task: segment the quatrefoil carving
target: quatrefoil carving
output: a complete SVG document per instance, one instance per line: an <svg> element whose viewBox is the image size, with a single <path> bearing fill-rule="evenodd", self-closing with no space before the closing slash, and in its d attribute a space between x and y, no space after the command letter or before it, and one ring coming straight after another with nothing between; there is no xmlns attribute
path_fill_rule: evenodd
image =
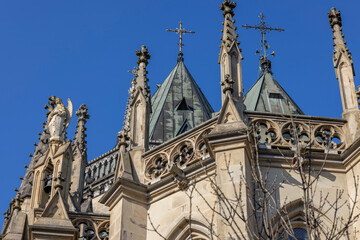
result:
<svg viewBox="0 0 360 240"><path fill-rule="evenodd" d="M279 141L279 129L276 123L272 122L273 121L264 120L260 119L262 120L254 120L253 125L255 129L255 134L259 143L264 144L273 144Z"/></svg>
<svg viewBox="0 0 360 240"><path fill-rule="evenodd" d="M146 176L150 179L154 179L159 177L164 174L165 170L166 172L166 167L168 162L168 158L165 153L161 153L156 155L149 161L147 168L146 166Z"/></svg>
<svg viewBox="0 0 360 240"><path fill-rule="evenodd" d="M175 147L171 155L170 160L170 161L174 162L178 167L180 167L187 165L185 164L191 161L194 155L194 148L192 142L188 141L185 141L181 143L176 147Z"/></svg>
<svg viewBox="0 0 360 240"><path fill-rule="evenodd" d="M307 144L311 142L310 135L310 127L304 124L297 122L288 122L283 125L281 132L282 132L282 137L286 143L293 145L296 145L297 142L302 142Z"/></svg>
<svg viewBox="0 0 360 240"><path fill-rule="evenodd" d="M344 145L344 137L341 130L338 128L334 126L323 125L318 127L317 127L314 132L315 141L316 145L320 146L326 149L332 150L336 150L340 149L345 146Z"/></svg>

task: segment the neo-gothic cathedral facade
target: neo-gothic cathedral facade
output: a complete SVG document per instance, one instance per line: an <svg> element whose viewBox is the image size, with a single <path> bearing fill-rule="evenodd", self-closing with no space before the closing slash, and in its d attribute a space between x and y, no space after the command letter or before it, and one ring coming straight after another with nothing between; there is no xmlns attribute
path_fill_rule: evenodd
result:
<svg viewBox="0 0 360 240"><path fill-rule="evenodd" d="M355 87L352 57L344 39L340 12L333 9L328 13L334 41L334 52L333 59L336 77L339 82L343 111L342 119L307 116L273 77L270 62L265 54L261 58L261 75L247 93L243 93L242 58L233 17L236 4L228 0L224 0L220 7L224 19L219 58L222 107L218 112L214 111L184 63L181 50L176 65L152 96L149 89L146 68L150 60L150 51L144 45L136 53L138 59L127 104L124 126L120 131L114 148L91 161L87 160L86 123L89 115L84 104L73 114L71 100L66 107L58 97L50 97L47 107L48 118L22 182L6 213L0 239L51 239L55 240L76 239L146 240L163 239L175 240L198 239L309 239L308 235L315 236L319 239L360 239L357 231L360 227L357 177L360 173L360 113L358 103L359 94ZM73 115L77 117L76 134L73 141L66 139L66 128Z"/></svg>

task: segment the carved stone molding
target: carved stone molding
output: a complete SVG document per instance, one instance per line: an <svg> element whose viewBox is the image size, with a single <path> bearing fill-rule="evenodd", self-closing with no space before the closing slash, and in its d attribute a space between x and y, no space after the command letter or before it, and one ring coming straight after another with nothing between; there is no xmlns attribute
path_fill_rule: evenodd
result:
<svg viewBox="0 0 360 240"><path fill-rule="evenodd" d="M314 133L314 137L315 141L314 140L315 145L316 145L322 148L326 148L332 150L340 150L344 149L345 146L344 141L344 135L343 130L336 126L326 125L320 125L315 129Z"/></svg>
<svg viewBox="0 0 360 240"><path fill-rule="evenodd" d="M155 151L153 155L149 155L145 157L145 176L147 181L152 181L163 177L166 175L170 174L167 168L170 164L175 164L178 168L183 169L190 165L194 164L205 157L209 156L205 143L203 139L203 136L209 133L214 126L210 126L204 130L193 133L178 141L172 143L167 146L159 151Z"/></svg>
<svg viewBox="0 0 360 240"><path fill-rule="evenodd" d="M257 120L253 122L255 129L256 127L256 132L257 138L260 143L267 144L271 144L276 143L280 141L280 130L278 126L275 122L267 120L261 119Z"/></svg>
<svg viewBox="0 0 360 240"><path fill-rule="evenodd" d="M75 228L77 228L79 231L79 239L90 240L96 240L97 239L96 228L96 223L89 219L83 219L79 218L72 221L72 222Z"/></svg>
<svg viewBox="0 0 360 240"><path fill-rule="evenodd" d="M151 180L160 177L165 173L167 164L168 162L168 156L164 153L159 153L154 156L148 161L145 174L147 178Z"/></svg>
<svg viewBox="0 0 360 240"><path fill-rule="evenodd" d="M293 148L298 143L302 143L316 151L342 151L345 147L345 140L343 128L343 125L339 124L333 124L313 121L309 122L299 120L277 119L271 120L269 119L255 118L250 122L254 128L258 143L267 146L267 148L277 147L284 148Z"/></svg>
<svg viewBox="0 0 360 240"><path fill-rule="evenodd" d="M190 141L186 140L184 141L179 143L173 150L170 156L170 161L174 163L179 167L183 167L184 166L189 162L191 161L194 155L194 144Z"/></svg>
<svg viewBox="0 0 360 240"><path fill-rule="evenodd" d="M96 232L98 239L104 240L108 240L109 238L109 233L110 221L108 220L106 221L105 221L99 224L99 225Z"/></svg>

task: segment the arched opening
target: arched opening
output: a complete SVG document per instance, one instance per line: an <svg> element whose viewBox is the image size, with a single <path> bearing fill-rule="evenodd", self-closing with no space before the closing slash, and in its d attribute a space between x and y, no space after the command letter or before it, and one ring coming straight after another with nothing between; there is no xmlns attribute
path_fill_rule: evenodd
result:
<svg viewBox="0 0 360 240"><path fill-rule="evenodd" d="M191 240L189 239L196 240L210 240L209 235L210 237L209 228L204 222L195 219L191 219L191 223L189 219L189 218L182 217L182 218L178 220L176 224L170 229L172 229L169 233L166 239L173 240Z"/></svg>
<svg viewBox="0 0 360 240"><path fill-rule="evenodd" d="M286 213L283 217L285 221L291 224L290 229L286 230L284 226L281 225L279 216L275 215L272 219L274 226L274 231L277 231L279 234L277 238L279 240L309 240L309 234L307 231L306 221L305 216L304 203L300 198L291 202L284 206L282 212ZM322 213L317 209L313 209L322 216L321 221L324 226L331 226L332 224L330 219L326 215ZM289 232L292 231L292 233Z"/></svg>
<svg viewBox="0 0 360 240"><path fill-rule="evenodd" d="M52 184L54 168L52 164L50 163L50 159L48 164L42 173L41 178L40 202L39 207L45 207L46 204L50 197L52 188Z"/></svg>

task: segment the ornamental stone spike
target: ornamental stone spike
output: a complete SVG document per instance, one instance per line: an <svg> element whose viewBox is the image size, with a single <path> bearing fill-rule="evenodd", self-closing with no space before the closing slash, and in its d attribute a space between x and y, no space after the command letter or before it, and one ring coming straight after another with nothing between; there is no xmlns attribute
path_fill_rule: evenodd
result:
<svg viewBox="0 0 360 240"><path fill-rule="evenodd" d="M146 46L144 45L142 45L141 48L141 50L137 50L136 53L137 57L138 55L138 59L137 63L140 68L141 63L144 63L146 67L148 65L148 61L146 60L150 59L151 56L148 51Z"/></svg>
<svg viewBox="0 0 360 240"><path fill-rule="evenodd" d="M352 56L349 50L346 46L346 42L344 39L344 35L342 32L342 22L340 10L336 10L335 8L332 8L328 15L330 26L332 28L334 44L333 45L335 49L334 52L334 63L337 61L339 56L336 56L341 52L347 56L345 57L349 58L349 60L351 63L353 69L353 63ZM353 72L353 76L355 76L355 72Z"/></svg>
<svg viewBox="0 0 360 240"><path fill-rule="evenodd" d="M345 134L346 136L346 144L349 145L360 135L359 131L360 121L360 112L358 104L358 100L359 92L356 91L354 79L355 73L351 54L346 46L346 42L344 39L344 34L342 34L342 21L340 11L332 8L328 15L330 26L332 28L334 44L333 59L336 77L339 82L342 103L343 109L343 118L347 120L346 126L347 125Z"/></svg>
<svg viewBox="0 0 360 240"><path fill-rule="evenodd" d="M87 146L86 135L85 133L86 129L85 125L87 121L90 117L88 113L88 107L84 104L82 104L76 112L76 114L78 118L77 123L78 121L77 128L75 139L75 144L78 145L82 155L86 155Z"/></svg>
<svg viewBox="0 0 360 240"><path fill-rule="evenodd" d="M137 60L138 67L136 79L136 89L140 88L140 89L149 102L150 100L150 89L147 83L148 82L147 75L146 67L151 56L148 51L147 47L143 45L142 47L141 45L141 50L136 50L136 54L138 57L138 62Z"/></svg>
<svg viewBox="0 0 360 240"><path fill-rule="evenodd" d="M83 193L84 185L84 181L85 169L87 165L87 149L86 132L85 134L86 129L85 125L87 121L90 117L88 113L88 107L83 103L76 112L78 118L77 120L78 124L76 126L77 130L74 132L76 133L74 142L73 147L73 162L71 167L72 169L71 179L71 183L70 191L73 197L76 207L80 207L81 202ZM61 180L61 175L58 179Z"/></svg>
<svg viewBox="0 0 360 240"><path fill-rule="evenodd" d="M146 67L150 58L150 55L146 46L141 46L141 50L136 51L138 68L136 71L136 82L134 88L129 91L131 101L128 102L126 110L124 127L120 133L121 134L118 138L119 154L124 154L125 146L128 145L127 150L132 152L134 157L131 160L137 175L142 180L144 173L141 171L143 164L142 154L149 149L149 125L151 110L150 90L148 84ZM120 169L120 160L117 164L117 169Z"/></svg>
<svg viewBox="0 0 360 240"><path fill-rule="evenodd" d="M243 90L242 73L242 69L241 62L243 58L241 54L241 50L238 48L239 43L237 39L238 35L235 32L237 28L234 26L235 20L233 20L234 12L234 8L236 7L236 3L229 0L224 0L219 9L223 11L224 22L223 23L224 27L222 31L224 36L221 39L221 49L219 55L219 61L221 73L222 103L223 104L225 100L226 96L225 92L227 92L226 87L226 79L230 79L233 81L231 94L230 95L234 100L240 103L239 106L243 106ZM244 107L240 107L239 111L243 111Z"/></svg>
<svg viewBox="0 0 360 240"><path fill-rule="evenodd" d="M228 48L230 48L233 42L240 43L236 41L238 36L235 32L237 28L234 26L235 20L232 19L234 15L235 15L233 10L236 6L236 3L229 0L225 0L220 6L220 10L222 10L225 21L223 22L224 28L222 31L223 32L222 43L222 44Z"/></svg>

